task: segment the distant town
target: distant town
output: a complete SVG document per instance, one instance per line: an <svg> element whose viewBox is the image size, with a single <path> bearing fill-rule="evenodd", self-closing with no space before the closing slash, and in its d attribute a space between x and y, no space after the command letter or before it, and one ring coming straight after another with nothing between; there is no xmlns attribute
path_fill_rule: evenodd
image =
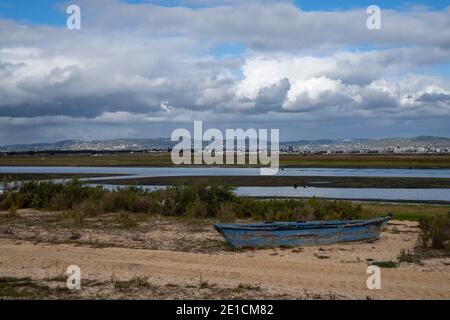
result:
<svg viewBox="0 0 450 320"><path fill-rule="evenodd" d="M288 144L285 143L280 146L280 152L283 153L310 154L421 154L450 153L450 145L448 140L446 144L445 141L425 141L421 140L411 141L413 139L395 139L398 141L393 141L374 140L369 142L355 141L350 140L336 141L329 143L318 143L298 144L294 143ZM389 140L393 139L385 139Z"/></svg>
<svg viewBox="0 0 450 320"><path fill-rule="evenodd" d="M421 137L407 138L363 139L341 139L301 140L285 142L280 142L280 153L307 154L443 154L450 153L450 138L427 136L419 136ZM176 143L167 138L153 138L151 139L121 139L99 140L66 140L53 143L19 144L0 147L0 153L5 154L60 153L101 153L116 152L120 153L149 152L170 152Z"/></svg>

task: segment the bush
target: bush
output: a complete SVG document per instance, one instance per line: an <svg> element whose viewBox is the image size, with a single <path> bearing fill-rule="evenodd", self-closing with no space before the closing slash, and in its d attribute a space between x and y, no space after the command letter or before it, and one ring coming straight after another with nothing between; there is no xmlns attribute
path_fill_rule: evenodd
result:
<svg viewBox="0 0 450 320"><path fill-rule="evenodd" d="M402 249L398 259L399 262L414 263L421 263L420 256L414 253L415 252L409 252L411 251L407 250Z"/></svg>
<svg viewBox="0 0 450 320"><path fill-rule="evenodd" d="M0 203L0 209L3 210L9 210L11 207L16 206L15 201L12 195L11 194L7 194L2 197L3 198L1 202Z"/></svg>
<svg viewBox="0 0 450 320"><path fill-rule="evenodd" d="M222 203L218 211L217 216L220 222L231 222L235 220L236 219L236 215L231 204L227 203Z"/></svg>
<svg viewBox="0 0 450 320"><path fill-rule="evenodd" d="M104 207L102 202L99 202L91 200L86 200L75 206L74 207L71 212L71 216L75 221L78 225L83 225L84 222L86 218L90 218L95 217L100 214L104 212Z"/></svg>
<svg viewBox="0 0 450 320"><path fill-rule="evenodd" d="M85 186L79 181L75 179L65 183L44 182L30 181L9 189L0 196L0 209L8 210L12 207L19 208L29 208L53 210L71 210L74 217L81 223L87 217L91 217L104 212L120 212L143 213L171 216L187 216L197 218L218 218L222 221L231 221L237 218L242 219L252 218L256 220L275 221L296 221L342 219L357 219L362 217L362 207L345 201L329 201L313 198L307 200L297 199L277 199L261 200L236 197L233 188L226 186L208 185L201 183L196 184L170 187L163 190L149 191L135 187L123 188L110 191L99 187L94 188Z"/></svg>
<svg viewBox="0 0 450 320"><path fill-rule="evenodd" d="M119 280L115 278L112 278L111 282L113 285L114 289L121 291L129 291L142 289L146 288L150 288L150 285L148 281L148 277L144 276L133 276L131 279L127 280Z"/></svg>
<svg viewBox="0 0 450 320"><path fill-rule="evenodd" d="M150 202L147 198L140 196L142 197L138 197L134 202L132 207L132 211L138 213L146 213L150 211L151 206Z"/></svg>
<svg viewBox="0 0 450 320"><path fill-rule="evenodd" d="M66 210L73 209L74 206L87 199L100 199L105 191L100 187L96 188L86 187L77 179L73 179L66 183L55 183L51 181L33 181L25 182L15 187L9 189L0 197L1 209L8 209L13 205L19 208L31 208L38 209L61 210Z"/></svg>
<svg viewBox="0 0 450 320"><path fill-rule="evenodd" d="M208 214L207 210L205 205L199 197L197 196L195 200L192 202L188 203L184 213L187 217L196 218L206 218Z"/></svg>
<svg viewBox="0 0 450 320"><path fill-rule="evenodd" d="M293 199L279 199L263 200L236 198L233 203L233 208L236 216L240 218L247 218L252 217L256 220L261 219L267 221L295 221L318 220L343 219L357 219L362 217L362 210L361 206L352 204L351 202L339 201L328 201L312 198L307 200Z"/></svg>
<svg viewBox="0 0 450 320"><path fill-rule="evenodd" d="M133 211L135 203L141 194L141 190L134 187L128 187L130 188L125 188L112 191L112 196L110 200L110 211L115 212L123 210L129 211Z"/></svg>
<svg viewBox="0 0 450 320"><path fill-rule="evenodd" d="M132 228L137 226L139 221L138 221L137 217L133 214L128 212L121 212L118 218L118 222L119 222L121 228L127 229Z"/></svg>
<svg viewBox="0 0 450 320"><path fill-rule="evenodd" d="M17 209L14 205L9 208L8 217L12 219L16 219L20 218L20 214L18 213Z"/></svg>
<svg viewBox="0 0 450 320"><path fill-rule="evenodd" d="M102 202L100 202L92 200L85 200L80 204L76 206L74 210L75 210L79 211L83 213L85 217L94 217L104 212L104 207Z"/></svg>
<svg viewBox="0 0 450 320"><path fill-rule="evenodd" d="M419 246L425 249L445 249L448 247L448 243L450 239L450 212L446 216L442 215L437 215L430 217L426 219L421 219L419 223L420 230L419 239Z"/></svg>

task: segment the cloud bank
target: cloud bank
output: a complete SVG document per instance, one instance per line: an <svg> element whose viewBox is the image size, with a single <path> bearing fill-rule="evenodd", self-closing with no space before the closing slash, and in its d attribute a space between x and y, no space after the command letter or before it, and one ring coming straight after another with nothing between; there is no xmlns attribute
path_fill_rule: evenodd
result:
<svg viewBox="0 0 450 320"><path fill-rule="evenodd" d="M450 8L437 11L423 9L403 11L382 10L382 30L367 30L366 24L367 15L364 8L332 12L306 11L288 2L253 1L249 2L231 1L193 8L180 6L168 7L151 4L130 4L112 0L78 1L82 11L82 30L67 30L64 26L28 25L12 20L0 19L0 144L73 138L149 137L169 136L171 130L201 119L211 127L255 127L280 128L282 139L337 137L375 137L429 134L450 135Z"/></svg>

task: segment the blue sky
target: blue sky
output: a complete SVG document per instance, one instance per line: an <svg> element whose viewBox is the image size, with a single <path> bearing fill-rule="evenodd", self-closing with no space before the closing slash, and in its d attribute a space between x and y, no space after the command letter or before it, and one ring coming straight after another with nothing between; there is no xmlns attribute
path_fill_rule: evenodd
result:
<svg viewBox="0 0 450 320"><path fill-rule="evenodd" d="M436 9L438 10L446 7L450 5L450 1L440 0L431 0L409 1L376 0L369 1L365 0L343 0L339 1L333 0L323 0L317 1L299 0L295 0L295 3L304 10L344 10L348 9L366 7L373 4L381 7L381 8L401 10L406 10L412 6L425 6L431 9Z"/></svg>
<svg viewBox="0 0 450 320"><path fill-rule="evenodd" d="M10 1L0 0L0 17L11 19L25 23L39 24L60 25L64 25L66 17L67 17L62 9L57 7L58 1L46 0L32 1L34 0L20 0Z"/></svg>

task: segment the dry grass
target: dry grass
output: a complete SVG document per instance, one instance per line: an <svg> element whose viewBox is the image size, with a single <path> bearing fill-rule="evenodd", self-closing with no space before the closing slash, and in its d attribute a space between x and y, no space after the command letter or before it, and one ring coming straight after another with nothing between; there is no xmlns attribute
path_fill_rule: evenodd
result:
<svg viewBox="0 0 450 320"><path fill-rule="evenodd" d="M383 215L387 212L393 213L393 219L397 220L401 220L418 221L422 218L426 217L442 215L446 215L450 210L450 206L448 205L409 204L399 204L377 203L361 203L363 210L370 213L375 216Z"/></svg>

